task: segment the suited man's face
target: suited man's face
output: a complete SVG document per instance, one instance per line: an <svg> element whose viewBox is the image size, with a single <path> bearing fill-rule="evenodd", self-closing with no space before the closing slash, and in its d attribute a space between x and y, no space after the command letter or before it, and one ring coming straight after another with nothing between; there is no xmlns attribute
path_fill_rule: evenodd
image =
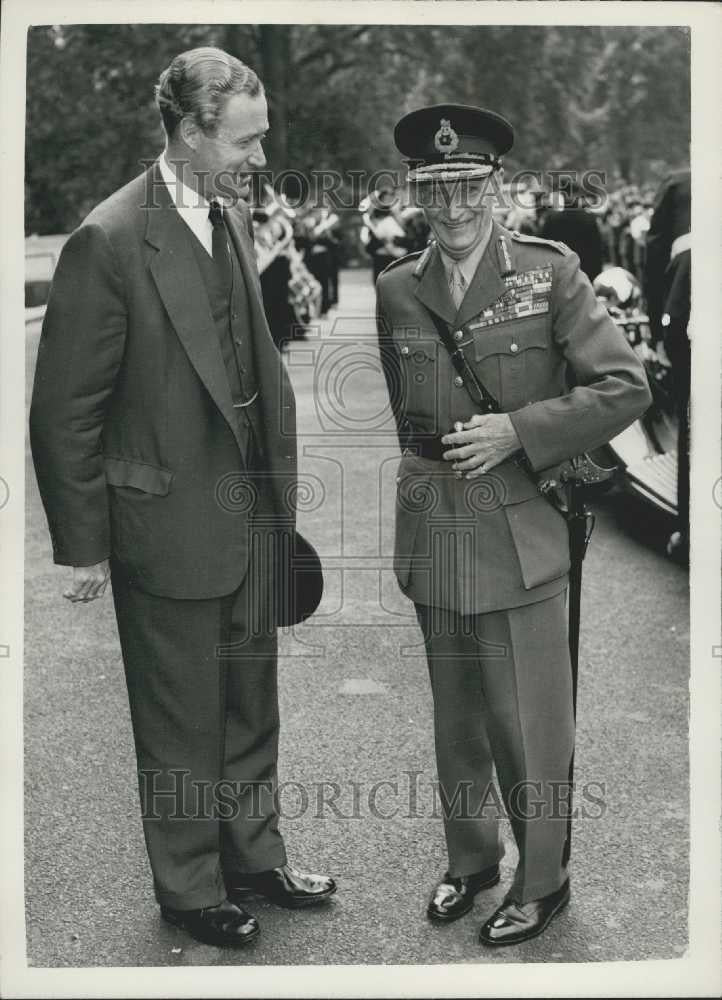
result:
<svg viewBox="0 0 722 1000"><path fill-rule="evenodd" d="M235 94L228 99L213 134L208 136L189 119L184 119L181 125L181 133L189 151L188 159L191 171L198 179L201 192L209 199L217 196L222 198L237 197L247 199L250 194L251 174L267 165L262 144L268 130L267 103L264 94L253 97L246 94Z"/></svg>
<svg viewBox="0 0 722 1000"><path fill-rule="evenodd" d="M483 179L450 183L417 187L415 199L424 212L429 225L442 249L455 258L462 258L472 251L489 229L492 213L487 181Z"/></svg>

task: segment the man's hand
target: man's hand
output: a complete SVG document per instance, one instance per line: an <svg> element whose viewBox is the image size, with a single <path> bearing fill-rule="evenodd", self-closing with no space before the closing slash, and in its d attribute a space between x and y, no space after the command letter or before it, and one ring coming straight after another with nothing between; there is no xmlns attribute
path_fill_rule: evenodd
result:
<svg viewBox="0 0 722 1000"><path fill-rule="evenodd" d="M468 422L455 425L455 431L443 436L442 442L454 447L444 453L443 459L454 463L453 467L459 479L463 474L468 479L475 478L493 468L522 447L508 414L474 415Z"/></svg>
<svg viewBox="0 0 722 1000"><path fill-rule="evenodd" d="M74 603L79 602L87 603L104 595L110 575L109 564L107 560L95 565L83 567L74 567L71 586L63 592L63 596Z"/></svg>

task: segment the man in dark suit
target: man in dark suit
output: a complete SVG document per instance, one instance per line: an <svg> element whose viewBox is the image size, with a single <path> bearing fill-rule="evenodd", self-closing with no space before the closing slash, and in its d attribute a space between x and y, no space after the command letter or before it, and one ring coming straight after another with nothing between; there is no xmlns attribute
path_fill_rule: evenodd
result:
<svg viewBox="0 0 722 1000"><path fill-rule="evenodd" d="M397 483L395 569L401 589L414 603L425 643L433 697L436 752L449 862L448 870L433 890L427 913L435 921L452 921L469 912L477 893L499 882L502 849L491 781L494 766L520 855L507 897L481 928L481 943L492 946L515 944L541 934L570 898L564 808L574 737L571 669L564 608L570 563L569 538L564 517L540 491L540 484L558 482L563 462L610 439L644 413L651 399L641 363L592 291L576 255L567 246L509 231L492 220L490 178L513 143L512 125L492 111L455 105L437 105L409 113L396 125L395 144L409 162L409 182L436 238L427 249L388 266L377 282L380 348L403 453Z"/></svg>
<svg viewBox="0 0 722 1000"><path fill-rule="evenodd" d="M547 211L538 234L544 239L562 242L578 255L581 269L592 283L602 270L604 259L604 245L602 235L596 217L584 208L578 195L573 195L570 199L570 203L561 208Z"/></svg>
<svg viewBox="0 0 722 1000"><path fill-rule="evenodd" d="M667 553L685 564L689 559L689 407L691 388L691 344L689 336L689 325L691 305L691 174L689 170L680 170L666 178L657 195L647 238L647 249L644 286L654 341L662 339L672 366L672 378L679 425L677 454L678 528L669 538Z"/></svg>
<svg viewBox="0 0 722 1000"><path fill-rule="evenodd" d="M179 54L161 76L156 96L167 137L166 150L150 169L96 207L65 244L50 294L38 357L30 421L33 456L57 563L74 567L66 598L84 603L102 596L111 578L136 746L146 844L162 916L202 940L218 944L245 944L258 934L258 922L238 904L252 891L291 907L325 899L336 889L332 879L303 873L289 866L278 825L277 776L278 712L276 678L277 642L269 566L279 538L295 529L293 497L297 471L294 394L264 317L247 198L252 173L266 164L261 144L269 125L263 87L251 69L218 49L202 48Z"/></svg>

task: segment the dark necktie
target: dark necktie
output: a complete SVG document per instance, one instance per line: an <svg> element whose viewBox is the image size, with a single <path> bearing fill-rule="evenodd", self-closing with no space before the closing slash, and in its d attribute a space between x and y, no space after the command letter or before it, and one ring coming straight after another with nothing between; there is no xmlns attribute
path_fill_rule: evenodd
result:
<svg viewBox="0 0 722 1000"><path fill-rule="evenodd" d="M212 254L221 287L225 290L230 290L232 277L231 266L227 234L221 206L216 200L210 203L209 218L212 225Z"/></svg>

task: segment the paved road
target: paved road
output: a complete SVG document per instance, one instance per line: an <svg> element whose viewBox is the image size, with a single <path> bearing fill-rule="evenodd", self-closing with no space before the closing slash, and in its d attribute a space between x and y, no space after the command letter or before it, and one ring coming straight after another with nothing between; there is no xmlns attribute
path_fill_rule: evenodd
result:
<svg viewBox="0 0 722 1000"><path fill-rule="evenodd" d="M508 838L502 885L478 897L473 914L446 928L431 927L423 917L427 891L446 866L441 821L432 814L434 773L430 697L418 631L389 571L390 511L396 451L383 426L385 397L373 343L373 303L368 272L343 274L341 306L319 332L292 350L287 359L298 397L303 451L302 528L321 550L327 574L327 593L317 618L283 637L280 676L283 827L292 860L336 875L340 892L326 908L293 914L260 901L254 906L264 928L258 943L239 955L203 946L161 923L154 903L137 810L133 749L117 636L110 600L76 608L59 597L67 571L51 565L50 548L32 469L28 463L25 701L26 765L26 885L29 964L37 966L103 966L346 963L473 963L601 961L680 957L687 945L688 783L687 779L688 631L687 574L663 556L668 525L621 497L605 499L585 569L576 780L588 788L590 817L576 824L571 905L542 938L492 954L477 945L478 926L502 898L516 855ZM28 331L28 378L31 382L38 334Z"/></svg>

